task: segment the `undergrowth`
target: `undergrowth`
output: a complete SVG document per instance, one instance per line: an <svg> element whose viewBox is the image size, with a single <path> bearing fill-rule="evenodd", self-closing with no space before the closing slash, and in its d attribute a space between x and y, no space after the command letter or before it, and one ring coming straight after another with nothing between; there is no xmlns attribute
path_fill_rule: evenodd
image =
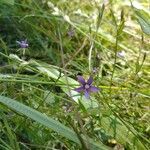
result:
<svg viewBox="0 0 150 150"><path fill-rule="evenodd" d="M1 94L0 99L0 149L5 150L26 150L30 149L63 150L72 150L79 149L92 150L101 149L105 150L110 149L120 150L127 149L136 150L149 149L150 145L149 138L150 134L149 117L149 102L150 94L149 85L150 77L149 58L150 37L149 2L145 0L139 1L130 1L112 0L108 1L94 0L63 0L20 0L0 1L0 90ZM75 91L74 89L80 87L76 77L83 76L86 80L91 76L95 87L99 88L99 92L91 93L89 99L85 98L84 94ZM27 48L23 48L15 41L21 41L26 39L28 44Z"/></svg>

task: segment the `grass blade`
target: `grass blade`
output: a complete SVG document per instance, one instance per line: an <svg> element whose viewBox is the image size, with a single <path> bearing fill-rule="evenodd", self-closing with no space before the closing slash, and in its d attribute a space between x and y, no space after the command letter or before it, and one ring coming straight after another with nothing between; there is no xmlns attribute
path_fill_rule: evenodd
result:
<svg viewBox="0 0 150 150"><path fill-rule="evenodd" d="M135 10L135 14L136 12L137 19L141 27L141 28L145 34L150 35L150 14L149 14L142 10L136 9Z"/></svg>

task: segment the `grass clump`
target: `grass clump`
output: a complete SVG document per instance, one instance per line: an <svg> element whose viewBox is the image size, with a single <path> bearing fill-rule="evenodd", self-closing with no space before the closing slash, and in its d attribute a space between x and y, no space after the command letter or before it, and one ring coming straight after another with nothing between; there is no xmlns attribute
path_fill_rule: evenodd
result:
<svg viewBox="0 0 150 150"><path fill-rule="evenodd" d="M118 0L108 1L95 0L71 1L52 1L44 0L38 1L32 0L0 2L0 90L1 94L0 99L0 149L12 149L16 150L25 149L60 149L64 150L69 149L73 150L78 149L93 150L100 149L104 150L113 149L131 149L144 150L149 149L150 144L149 139L149 100L150 96L149 85L149 39L150 23L148 18L149 14L148 8L149 4L144 0L140 2L122 1ZM89 82L85 85L82 81L80 86L77 81L77 77L82 76L86 79L93 78L93 85L101 90L97 93L91 92L89 86L92 86ZM82 86L82 91L77 92L74 89ZM87 90L90 95L85 97ZM27 44L26 46L21 44Z"/></svg>

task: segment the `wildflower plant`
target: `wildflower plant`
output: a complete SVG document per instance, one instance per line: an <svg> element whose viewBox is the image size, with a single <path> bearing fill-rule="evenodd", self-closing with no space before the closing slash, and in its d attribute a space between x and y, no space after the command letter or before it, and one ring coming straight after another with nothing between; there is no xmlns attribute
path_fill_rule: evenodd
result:
<svg viewBox="0 0 150 150"><path fill-rule="evenodd" d="M148 2L138 1L138 5L134 3L129 2L118 0L112 3L112 1L79 1L62 1L58 5L58 1L35 1L31 3L28 1L19 1L11 6L7 5L3 5L4 0L0 0L0 15L1 13L0 30L0 64L7 64L0 67L0 121L0 149L49 149L52 147L58 149L69 149L73 150L80 149L98 150L101 149L105 150L122 149L130 150L134 149L141 150L149 149L149 133L150 129L149 124L149 81L148 77L150 69L149 68L149 37L143 31L149 33L149 13L147 16ZM88 70L91 75L86 79L82 76L77 76L79 83L71 77L79 71L86 75ZM101 78L101 88L98 88L94 82L98 82L94 78ZM23 36L27 35L29 38L18 39L18 35ZM14 51L14 43L17 47L18 53L12 54ZM33 44L31 46L28 39L32 40ZM101 92L102 87L103 91L100 96L97 92ZM137 5L141 7L140 10L136 9ZM72 88L77 83L77 87ZM26 52L30 49L30 52Z"/></svg>
<svg viewBox="0 0 150 150"><path fill-rule="evenodd" d="M27 42L27 38L26 40L18 41L15 42L18 44L19 44L20 48L28 48L29 44Z"/></svg>
<svg viewBox="0 0 150 150"><path fill-rule="evenodd" d="M100 89L92 85L93 81L93 78L90 76L88 80L86 82L85 79L81 76L77 76L78 80L78 82L82 85L78 88L73 89L78 92L83 92L86 98L89 99L90 97L90 93L93 92L98 92L99 90Z"/></svg>
<svg viewBox="0 0 150 150"><path fill-rule="evenodd" d="M72 28L71 27L67 33L70 38L72 38L75 34L75 30Z"/></svg>
<svg viewBox="0 0 150 150"><path fill-rule="evenodd" d="M16 41L16 42L20 47L23 51L23 57L25 54L25 49L28 48L29 44L27 43L27 39L20 41Z"/></svg>

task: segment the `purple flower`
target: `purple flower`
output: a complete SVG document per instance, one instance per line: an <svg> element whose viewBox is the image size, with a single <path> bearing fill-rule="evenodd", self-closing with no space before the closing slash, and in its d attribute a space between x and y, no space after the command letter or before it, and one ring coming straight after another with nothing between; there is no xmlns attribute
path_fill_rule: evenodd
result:
<svg viewBox="0 0 150 150"><path fill-rule="evenodd" d="M29 46L27 42L27 40L23 40L25 41L16 41L18 45L19 44L21 48L27 48Z"/></svg>
<svg viewBox="0 0 150 150"><path fill-rule="evenodd" d="M70 38L74 36L75 34L75 33L74 29L70 29L67 33Z"/></svg>
<svg viewBox="0 0 150 150"><path fill-rule="evenodd" d="M94 86L92 86L93 79L94 78L90 77L89 78L86 82L85 79L81 76L77 76L79 83L81 83L81 86L78 88L74 89L75 91L80 92L84 92L85 97L88 98L90 97L90 92L98 92L99 90L100 89Z"/></svg>
<svg viewBox="0 0 150 150"><path fill-rule="evenodd" d="M98 68L94 67L92 71L95 75L98 71Z"/></svg>

